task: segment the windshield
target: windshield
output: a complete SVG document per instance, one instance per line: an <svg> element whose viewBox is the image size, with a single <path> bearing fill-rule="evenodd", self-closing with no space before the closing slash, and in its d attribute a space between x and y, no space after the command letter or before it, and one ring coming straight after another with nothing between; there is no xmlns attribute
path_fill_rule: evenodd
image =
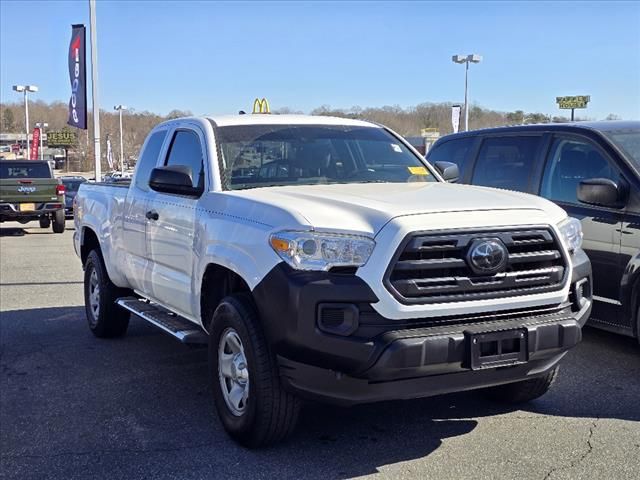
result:
<svg viewBox="0 0 640 480"><path fill-rule="evenodd" d="M347 183L402 183L415 181L424 182L437 181L422 161L394 137L383 129L373 127L296 125L244 125L217 128L218 141L222 153L225 177L225 188L240 189L282 185L305 185Z"/></svg>
<svg viewBox="0 0 640 480"><path fill-rule="evenodd" d="M634 163L636 167L640 168L640 130L634 129L636 130L625 130L609 131L603 132L609 139L613 143L623 152L628 159Z"/></svg>
<svg viewBox="0 0 640 480"><path fill-rule="evenodd" d="M22 163L6 163L0 162L0 178L4 179L21 178L51 178L51 173L48 164L44 163L32 163L28 162Z"/></svg>

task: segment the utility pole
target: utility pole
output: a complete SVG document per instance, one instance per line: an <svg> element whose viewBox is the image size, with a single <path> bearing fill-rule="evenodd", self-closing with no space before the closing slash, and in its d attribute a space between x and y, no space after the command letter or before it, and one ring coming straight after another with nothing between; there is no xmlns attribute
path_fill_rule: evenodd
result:
<svg viewBox="0 0 640 480"><path fill-rule="evenodd" d="M90 18L91 57L92 79L92 101L93 111L94 131L95 175L95 182L101 182L101 163L100 140L100 123L99 119L100 111L98 97L98 50L97 41L96 18L96 4L95 0L89 0Z"/></svg>

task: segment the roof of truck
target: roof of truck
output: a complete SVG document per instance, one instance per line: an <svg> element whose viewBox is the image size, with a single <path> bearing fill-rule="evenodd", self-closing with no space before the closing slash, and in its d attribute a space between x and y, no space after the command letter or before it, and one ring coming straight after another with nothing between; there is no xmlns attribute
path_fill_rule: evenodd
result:
<svg viewBox="0 0 640 480"><path fill-rule="evenodd" d="M376 124L360 120L327 116L266 114L238 114L238 115L212 116L205 117L212 121L218 126L251 125L289 125L293 124L297 125L301 124L308 125L339 125L367 127L379 127Z"/></svg>

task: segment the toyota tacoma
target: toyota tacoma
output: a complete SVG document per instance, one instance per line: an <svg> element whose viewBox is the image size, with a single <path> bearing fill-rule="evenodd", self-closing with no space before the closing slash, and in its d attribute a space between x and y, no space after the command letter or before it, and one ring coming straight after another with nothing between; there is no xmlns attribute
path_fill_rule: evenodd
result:
<svg viewBox="0 0 640 480"><path fill-rule="evenodd" d="M86 314L90 330L99 338L125 335L131 312L186 343L208 343L210 382L219 419L229 434L243 445L255 447L280 441L293 431L303 398L348 405L386 400L416 398L479 388L498 401L525 402L544 394L551 386L563 355L579 342L592 305L590 264L581 247L581 223L547 200L521 193L454 184L458 167L442 161L432 167L402 137L382 126L362 121L327 117L256 114L235 116L174 119L156 126L147 137L130 184L83 183L76 197L74 245L83 265Z"/></svg>

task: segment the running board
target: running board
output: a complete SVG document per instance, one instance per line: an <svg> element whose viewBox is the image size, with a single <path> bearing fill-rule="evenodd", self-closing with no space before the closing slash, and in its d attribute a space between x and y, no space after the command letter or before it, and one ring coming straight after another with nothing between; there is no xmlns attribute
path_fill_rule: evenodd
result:
<svg viewBox="0 0 640 480"><path fill-rule="evenodd" d="M136 315L171 335L185 344L204 344L208 343L208 335L199 327L192 322L169 311L159 306L135 297L124 297L116 300L116 304Z"/></svg>

